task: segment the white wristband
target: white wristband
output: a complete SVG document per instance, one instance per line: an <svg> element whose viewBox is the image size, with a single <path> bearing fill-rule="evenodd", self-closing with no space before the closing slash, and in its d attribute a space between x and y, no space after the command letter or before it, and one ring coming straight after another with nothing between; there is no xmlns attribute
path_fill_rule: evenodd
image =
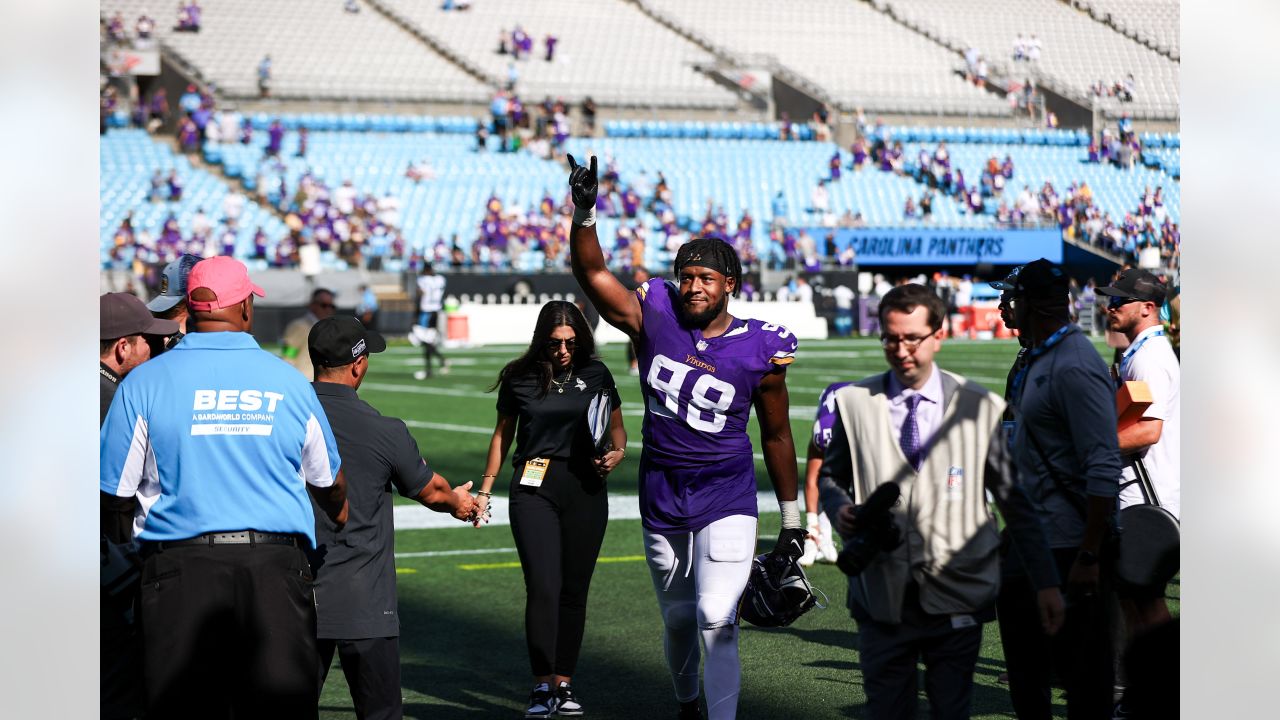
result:
<svg viewBox="0 0 1280 720"><path fill-rule="evenodd" d="M779 505L781 516L781 525L783 529L802 529L801 518L798 503L795 499L788 501L779 501Z"/></svg>
<svg viewBox="0 0 1280 720"><path fill-rule="evenodd" d="M806 512L806 522L808 527L810 528L819 527L819 514L815 512Z"/></svg>
<svg viewBox="0 0 1280 720"><path fill-rule="evenodd" d="M594 206L587 209L575 208L572 220L573 224L583 227L590 227L595 225L596 221L596 211Z"/></svg>

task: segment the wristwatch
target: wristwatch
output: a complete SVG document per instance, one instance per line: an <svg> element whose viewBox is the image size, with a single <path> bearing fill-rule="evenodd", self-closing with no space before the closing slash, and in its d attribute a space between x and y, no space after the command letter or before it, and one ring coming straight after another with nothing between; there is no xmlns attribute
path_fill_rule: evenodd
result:
<svg viewBox="0 0 1280 720"><path fill-rule="evenodd" d="M1097 554L1088 550L1082 549L1078 552L1077 561L1083 566L1092 566L1098 563L1099 559Z"/></svg>

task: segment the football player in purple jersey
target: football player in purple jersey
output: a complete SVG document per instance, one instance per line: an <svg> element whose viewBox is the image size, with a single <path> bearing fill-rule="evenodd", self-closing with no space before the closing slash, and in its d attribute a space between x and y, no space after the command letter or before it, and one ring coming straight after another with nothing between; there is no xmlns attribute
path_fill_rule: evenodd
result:
<svg viewBox="0 0 1280 720"><path fill-rule="evenodd" d="M706 647L704 686L710 719L735 718L740 684L738 649L738 608L754 559L758 515L753 450L746 428L753 405L759 419L763 456L781 509L782 528L768 564L779 569L802 555L805 535L797 504L796 454L790 428L785 369L793 361L798 341L786 328L757 320L736 318L728 313L728 296L737 294L742 278L741 264L732 247L719 239L697 238L681 246L674 263L675 282L652 278L632 293L607 270L594 225L598 183L596 159L581 167L569 156L570 184L575 210L570 237L573 274L604 319L627 334L635 344L646 407L639 475L640 504L647 558L665 627L665 650L682 718L699 718L699 639Z"/></svg>
<svg viewBox="0 0 1280 720"><path fill-rule="evenodd" d="M835 392L853 382L838 382L828 386L820 396L811 439L807 452L805 470L805 496L807 536L805 541L804 552L799 561L802 566L809 567L817 560L828 563L835 563L838 554L833 541L834 535L829 517L819 509L819 493L818 480L825 450L830 439L835 422Z"/></svg>

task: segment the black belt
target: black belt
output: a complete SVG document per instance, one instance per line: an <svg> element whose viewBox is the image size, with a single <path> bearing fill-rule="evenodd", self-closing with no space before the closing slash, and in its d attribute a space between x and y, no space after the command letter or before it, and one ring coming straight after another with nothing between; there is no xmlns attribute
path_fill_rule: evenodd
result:
<svg viewBox="0 0 1280 720"><path fill-rule="evenodd" d="M299 536L292 534L270 533L255 531L240 531L235 532L209 533L192 538L174 541L165 541L153 543L156 549L163 550L169 548L185 546L243 545L254 545L258 544L299 546Z"/></svg>

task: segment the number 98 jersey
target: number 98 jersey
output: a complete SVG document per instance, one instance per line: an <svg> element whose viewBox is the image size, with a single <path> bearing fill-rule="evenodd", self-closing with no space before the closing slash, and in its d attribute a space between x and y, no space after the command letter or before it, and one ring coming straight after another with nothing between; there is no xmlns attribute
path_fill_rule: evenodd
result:
<svg viewBox="0 0 1280 720"><path fill-rule="evenodd" d="M695 531L729 514L757 515L753 447L747 429L754 393L764 376L793 362L798 340L784 327L753 319L734 318L727 332L715 338L704 338L700 329L682 326L678 320L679 291L675 284L655 277L637 289L643 311L642 331L636 347L646 407L643 429L644 445L640 476L641 511L645 526L656 531Z"/></svg>

